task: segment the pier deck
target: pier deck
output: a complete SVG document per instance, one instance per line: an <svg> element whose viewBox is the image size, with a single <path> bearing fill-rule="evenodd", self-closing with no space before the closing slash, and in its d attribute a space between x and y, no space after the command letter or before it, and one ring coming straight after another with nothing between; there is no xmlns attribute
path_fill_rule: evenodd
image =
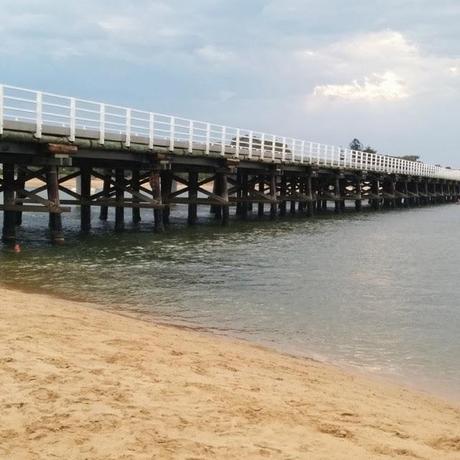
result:
<svg viewBox="0 0 460 460"><path fill-rule="evenodd" d="M115 208L115 229L120 232L124 229L126 207L131 209L133 223L141 220L141 209L151 209L155 229L162 232L168 224L173 204L188 205L188 223L197 223L197 206L208 206L211 213L225 225L232 213L245 220L251 212L256 212L258 217L297 214L308 216L326 211L329 202L333 202L335 212L342 213L351 202L357 213L367 205L374 209L416 206L439 203L457 202L460 195L460 171L375 153L363 152L273 135L56 95L0 85L0 161L2 168L0 187L3 198L0 207L4 214L2 240L11 245L16 241L16 227L22 223L22 212L49 212L51 240L57 244L64 242L62 215L74 206L81 207L81 230L88 233L91 228L91 206L100 207L100 219L107 220L109 207ZM100 179L101 189L96 191L91 189L91 179ZM77 189L69 186L70 180L77 180ZM41 180L41 186L28 185Z"/></svg>

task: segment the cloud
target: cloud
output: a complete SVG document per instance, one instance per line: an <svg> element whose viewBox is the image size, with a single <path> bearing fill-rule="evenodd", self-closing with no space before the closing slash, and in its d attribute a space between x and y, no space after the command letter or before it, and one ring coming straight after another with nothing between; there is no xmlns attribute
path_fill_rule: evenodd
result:
<svg viewBox="0 0 460 460"><path fill-rule="evenodd" d="M353 35L314 50L297 50L294 54L303 72L307 73L311 68L315 68L317 81L309 92L306 87L306 92L313 97L324 97L332 101L346 100L361 103L372 101L385 103L400 101L406 99L446 94L454 91L452 76L457 74L460 64L460 59L425 52L416 44L411 41L401 32L389 30Z"/></svg>
<svg viewBox="0 0 460 460"><path fill-rule="evenodd" d="M233 53L222 48L219 48L213 45L206 45L195 50L195 54L200 58L210 63L220 64L224 63L229 62L235 57Z"/></svg>
<svg viewBox="0 0 460 460"><path fill-rule="evenodd" d="M332 85L320 85L315 87L313 91L314 96L320 96L350 100L362 100L373 101L377 100L394 101L407 98L409 95L406 88L405 82L392 72L387 72L382 75L374 74L370 77L365 77L362 84L355 80L352 84Z"/></svg>

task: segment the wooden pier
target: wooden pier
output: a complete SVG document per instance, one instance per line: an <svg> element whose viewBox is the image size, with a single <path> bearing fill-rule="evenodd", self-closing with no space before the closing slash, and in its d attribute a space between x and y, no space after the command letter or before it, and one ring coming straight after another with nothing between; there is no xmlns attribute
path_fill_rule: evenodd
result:
<svg viewBox="0 0 460 460"><path fill-rule="evenodd" d="M408 161L393 157L324 146L303 141L128 109L10 87L0 86L0 161L2 168L0 187L3 198L0 207L4 214L2 240L9 245L16 242L16 228L21 225L23 212L45 212L49 214L50 239L56 245L64 242L65 215L74 205L81 208L81 232L88 233L91 229L91 207L97 206L100 220L108 220L108 208L115 208L115 231L123 231L126 218L135 223L151 218L154 231L163 231L168 225L176 204L186 205L188 209L187 223L194 225L197 221L197 206L204 206L225 226L233 215L240 219L301 215L307 217L322 213L331 208L338 214L350 209L360 212L366 208L378 210L457 202L460 195L460 171ZM96 178L101 186L95 192L91 185Z"/></svg>

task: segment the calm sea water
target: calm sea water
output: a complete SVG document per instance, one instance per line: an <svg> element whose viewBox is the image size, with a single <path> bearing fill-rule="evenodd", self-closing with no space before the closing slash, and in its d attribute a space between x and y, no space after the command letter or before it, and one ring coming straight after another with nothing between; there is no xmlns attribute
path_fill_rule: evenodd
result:
<svg viewBox="0 0 460 460"><path fill-rule="evenodd" d="M94 213L95 227L91 236L83 237L78 234L78 209L64 216L67 244L56 249L47 243L47 215L26 215L19 236L23 249L19 255L0 248L0 282L22 288L38 290L96 302L111 308L115 306L172 322L209 328L214 331L273 345L282 350L353 366L425 389L460 401L460 206L446 205L426 208L376 213L329 215L312 219L292 218L276 221L232 222L228 228L222 228L211 220L204 209L201 222L193 229L176 220L166 234L154 234L149 211L142 214L145 220L138 231L128 227L124 234L113 234L111 224L101 224ZM172 214L184 217L184 209L177 207Z"/></svg>

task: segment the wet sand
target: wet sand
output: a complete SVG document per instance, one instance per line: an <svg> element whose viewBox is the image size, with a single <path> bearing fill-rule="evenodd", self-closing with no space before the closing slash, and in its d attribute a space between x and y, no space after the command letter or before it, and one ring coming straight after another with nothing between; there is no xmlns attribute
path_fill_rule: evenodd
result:
<svg viewBox="0 0 460 460"><path fill-rule="evenodd" d="M0 288L0 458L23 459L47 458L136 459L342 459L460 459L460 408L408 389L371 380L315 361L292 357L255 345L191 330L155 324L99 310L88 305L36 294L27 294Z"/></svg>

